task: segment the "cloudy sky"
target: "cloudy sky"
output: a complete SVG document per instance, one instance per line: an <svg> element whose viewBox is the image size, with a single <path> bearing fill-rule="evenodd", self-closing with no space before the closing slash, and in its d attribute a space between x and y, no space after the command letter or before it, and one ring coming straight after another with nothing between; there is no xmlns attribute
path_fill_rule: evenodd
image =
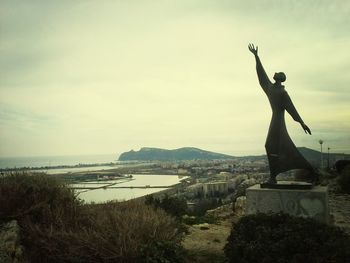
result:
<svg viewBox="0 0 350 263"><path fill-rule="evenodd" d="M259 45L259 54L267 72L271 77L275 71L283 71L287 74L286 88L305 123L311 128L313 135L306 135L298 123L286 116L288 129L296 145L319 149L318 139L324 139L324 147L330 147L333 152L350 152L350 54L349 49L350 1L336 0L172 0L119 0L33 1L0 0L0 156L20 156L119 153L144 146L170 148L189 146L235 155L262 154L271 116L270 106L257 81L254 58L247 48L249 42Z"/></svg>

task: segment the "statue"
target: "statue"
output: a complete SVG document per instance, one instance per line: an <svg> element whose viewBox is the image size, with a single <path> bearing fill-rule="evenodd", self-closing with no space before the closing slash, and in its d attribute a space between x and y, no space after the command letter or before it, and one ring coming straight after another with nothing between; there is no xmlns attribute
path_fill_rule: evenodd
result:
<svg viewBox="0 0 350 263"><path fill-rule="evenodd" d="M272 83L269 79L263 67L258 54L258 47L251 44L249 44L248 49L255 55L257 73L260 85L268 97L272 110L272 117L265 145L270 171L270 178L267 183L270 184L277 184L276 177L279 173L295 169L306 169L313 173L313 168L305 158L301 154L296 147L289 136L286 127L284 115L285 110L290 114L295 121L300 123L306 134L311 134L311 130L309 128L303 121L292 102L282 83L287 79L283 72L275 73L273 78L276 83Z"/></svg>

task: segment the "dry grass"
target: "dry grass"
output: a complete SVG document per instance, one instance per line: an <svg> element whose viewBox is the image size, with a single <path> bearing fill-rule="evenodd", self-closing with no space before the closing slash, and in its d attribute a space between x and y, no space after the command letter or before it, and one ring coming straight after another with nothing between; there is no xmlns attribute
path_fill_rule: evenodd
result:
<svg viewBox="0 0 350 263"><path fill-rule="evenodd" d="M78 213L82 203L76 197L73 191L66 187L64 182L42 174L36 174L19 172L5 174L0 176L0 221L15 219L19 221L31 221L43 225L61 224L63 219L65 224L69 223L73 224Z"/></svg>
<svg viewBox="0 0 350 263"><path fill-rule="evenodd" d="M189 233L184 239L182 243L187 252L188 258L186 262L190 263L219 263L226 262L226 257L225 257L223 249L226 243L231 230L232 223L238 221L241 216L236 211L236 215L232 213L232 204L226 206L219 209L212 210L211 213L215 212L216 223L212 224L204 224L194 225L189 227Z"/></svg>
<svg viewBox="0 0 350 263"><path fill-rule="evenodd" d="M48 176L42 175L13 174L0 177L0 220L17 219L22 231L22 241L28 256L32 262L158 262L150 260L156 256L166 256L175 253L181 240L182 234L177 221L161 210L156 210L152 207L146 206L143 202L133 201L121 203L109 203L101 205L85 205L61 182Z"/></svg>
<svg viewBox="0 0 350 263"><path fill-rule="evenodd" d="M43 228L35 224L28 225L29 234L32 238L28 241L33 245L32 250L32 254L36 255L35 258L44 258L49 255L50 262L139 262L145 254L141 249L150 247L156 242L165 242L169 241L180 242L180 234L175 220L167 215L161 210L155 211L154 209L139 202L134 201L125 203L111 203L94 207L90 206L86 207L89 221L83 220L84 223L77 227L64 226L60 228L53 228L49 227Z"/></svg>

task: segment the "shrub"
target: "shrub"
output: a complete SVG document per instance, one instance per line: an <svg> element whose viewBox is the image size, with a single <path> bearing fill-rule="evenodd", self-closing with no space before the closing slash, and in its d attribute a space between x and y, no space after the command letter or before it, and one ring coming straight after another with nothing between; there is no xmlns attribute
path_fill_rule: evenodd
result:
<svg viewBox="0 0 350 263"><path fill-rule="evenodd" d="M187 210L187 203L185 199L184 198L174 197L170 197L166 194L162 199L156 198L155 199L152 195L148 195L145 200L145 204L154 206L156 208L160 208L162 209L171 215L176 217L179 218L185 214L186 214Z"/></svg>
<svg viewBox="0 0 350 263"><path fill-rule="evenodd" d="M229 262L241 263L256 262L277 262L281 263L288 262L296 262L321 263L330 262L345 263L350 257L350 238L338 228L320 223L312 219L297 218L284 214L258 214L242 217L233 227L227 243L224 249Z"/></svg>
<svg viewBox="0 0 350 263"><path fill-rule="evenodd" d="M340 173L341 173L344 168L349 165L350 165L350 160L338 160L335 164L334 166L337 172Z"/></svg>
<svg viewBox="0 0 350 263"><path fill-rule="evenodd" d="M161 210L157 210L150 206L146 206L143 202L135 200L121 203L113 202L97 205L86 205L79 201L71 190L58 180L46 175L11 174L1 178L0 193L1 218L4 220L17 219L21 229L22 244L25 248L28 259L32 262L40 263L49 262L157 262L171 262L168 257L176 257L181 258L180 242L182 237L182 233L178 222Z"/></svg>
<svg viewBox="0 0 350 263"><path fill-rule="evenodd" d="M108 203L103 205L91 206L88 208L91 219L90 224L85 224L73 229L68 226L56 229L48 228L39 228L34 224L30 226L29 235L31 238L26 241L31 244L31 253L36 262L158 262L153 259L161 255L159 262L167 262L167 256L178 253L178 245L181 240L181 234L177 222L163 211L159 210L155 211L152 207L143 205L143 203L136 201L130 201L123 203Z"/></svg>
<svg viewBox="0 0 350 263"><path fill-rule="evenodd" d="M185 261L185 251L183 247L182 247L178 244L173 242L167 241L160 242L158 241L159 242L154 242L150 244L143 246L141 252L142 250L142 259L138 262L153 263L181 263Z"/></svg>
<svg viewBox="0 0 350 263"><path fill-rule="evenodd" d="M221 205L222 205L222 200L220 199L214 198L213 197L211 198L200 199L192 210L193 211L189 211L189 214L192 215L200 217L205 215L208 209L209 210L214 209ZM220 200L221 200L221 204L220 205Z"/></svg>
<svg viewBox="0 0 350 263"><path fill-rule="evenodd" d="M213 224L217 222L217 220L213 215L195 216L190 216L186 215L182 217L183 224L184 223L188 225L193 225L206 223L211 224Z"/></svg>
<svg viewBox="0 0 350 263"><path fill-rule="evenodd" d="M2 221L14 219L20 222L26 221L35 222L39 224L53 225L51 224L61 224L64 220L65 224L69 223L73 224L78 213L82 203L78 200L71 189L67 188L64 182L44 174L32 174L19 172L10 173L0 176L0 220Z"/></svg>
<svg viewBox="0 0 350 263"><path fill-rule="evenodd" d="M350 194L350 165L346 165L342 170L339 177L338 182L342 190L343 191L349 194Z"/></svg>

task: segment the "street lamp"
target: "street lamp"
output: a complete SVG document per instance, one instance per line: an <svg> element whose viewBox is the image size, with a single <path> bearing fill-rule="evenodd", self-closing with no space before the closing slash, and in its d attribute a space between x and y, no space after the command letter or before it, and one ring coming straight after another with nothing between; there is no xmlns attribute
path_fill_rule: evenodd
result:
<svg viewBox="0 0 350 263"><path fill-rule="evenodd" d="M319 142L321 150L321 164L320 166L322 169L323 165L323 153L322 146L324 141L320 139Z"/></svg>
<svg viewBox="0 0 350 263"><path fill-rule="evenodd" d="M328 157L327 155L328 159L327 164L327 168L330 169L330 147L328 147Z"/></svg>

